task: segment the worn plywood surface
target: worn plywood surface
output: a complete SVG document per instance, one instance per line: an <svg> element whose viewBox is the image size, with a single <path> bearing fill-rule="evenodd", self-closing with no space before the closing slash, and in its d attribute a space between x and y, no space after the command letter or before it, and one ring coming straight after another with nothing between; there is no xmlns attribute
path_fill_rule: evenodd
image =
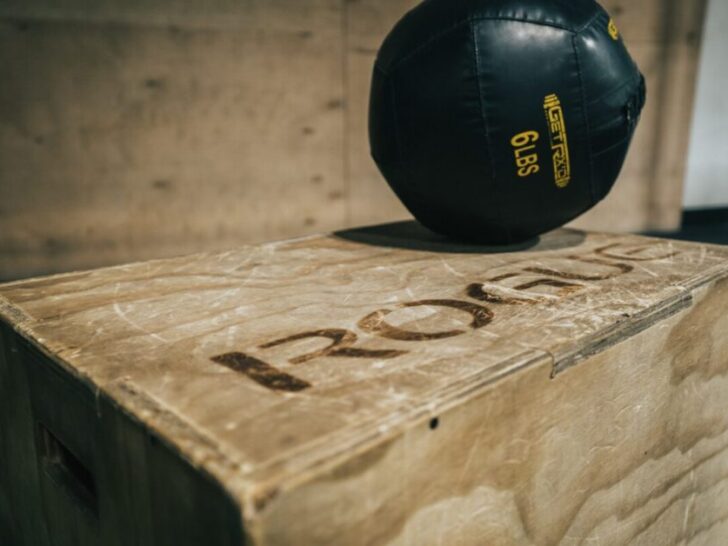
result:
<svg viewBox="0 0 728 546"><path fill-rule="evenodd" d="M709 485L725 468L726 417L719 407L728 389L725 378L728 249L638 237L560 230L513 251L449 245L408 224L247 247L219 254L205 254L7 284L0 287L0 312L5 321L80 380L105 393L171 443L183 456L215 477L240 504L249 538L257 544L342 544L436 544L434 537L452 536L453 544L482 544L477 537L493 535L493 543L563 543L608 534L607 544L622 544L621 537L668 537L720 532L704 526L727 504L723 485ZM683 527L672 533L674 511L683 514ZM434 431L426 423L438 415L441 423Z"/></svg>
<svg viewBox="0 0 728 546"><path fill-rule="evenodd" d="M0 279L231 247L242 242L275 239L349 226L408 217L369 157L367 111L372 61L385 34L416 0L289 0L197 3L156 0L152 2L9 0L0 4L0 67L5 77L0 93ZM632 52L647 76L650 99L622 176L611 196L576 224L591 229L626 230L676 227L682 203L682 182L704 1L610 0L604 4L615 17Z"/></svg>

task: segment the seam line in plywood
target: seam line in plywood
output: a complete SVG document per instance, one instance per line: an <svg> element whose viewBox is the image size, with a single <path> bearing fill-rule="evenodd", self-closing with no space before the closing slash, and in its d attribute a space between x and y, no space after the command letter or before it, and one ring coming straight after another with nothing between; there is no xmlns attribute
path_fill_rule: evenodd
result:
<svg viewBox="0 0 728 546"><path fill-rule="evenodd" d="M618 322L606 330L585 338L582 345L584 349L570 352L559 358L555 357L552 378L585 360L637 335L657 323L676 314L692 305L693 299L688 291L681 293L667 301L643 311L623 321Z"/></svg>
<svg viewBox="0 0 728 546"><path fill-rule="evenodd" d="M457 21L435 33L422 43L418 44L411 50L385 68L388 73L393 73L400 67L405 65L411 60L439 41L447 37L450 33L455 31L466 25L472 26L474 23L490 21L503 21L536 25L554 28L567 32L574 33L575 31L570 28L553 21L543 21L533 20L523 17L489 16L485 15L479 16L470 16Z"/></svg>
<svg viewBox="0 0 728 546"><path fill-rule="evenodd" d="M606 329L586 338L582 346L588 348L583 351L576 350L564 354L554 356L554 368L552 372L552 378L590 357L600 353L619 343L630 339L657 323L670 317L689 307L693 304L693 297L692 292L700 287L721 279L728 278L728 272L722 264L691 279L679 288L680 292L671 298L656 305L643 310L635 315L617 323Z"/></svg>

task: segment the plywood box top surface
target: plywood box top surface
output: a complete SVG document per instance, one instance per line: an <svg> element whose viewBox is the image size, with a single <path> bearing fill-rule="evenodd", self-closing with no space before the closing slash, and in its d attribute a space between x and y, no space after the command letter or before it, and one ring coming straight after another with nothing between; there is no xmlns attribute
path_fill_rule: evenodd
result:
<svg viewBox="0 0 728 546"><path fill-rule="evenodd" d="M219 479L251 514L262 507L271 495L429 419L535 364L548 363L554 376L644 330L691 304L691 291L728 274L728 248L629 236L558 230L518 249L459 247L426 235L408 223L246 247L223 253L197 255L23 281L0 286L0 316L18 332L84 382L112 397L122 408L157 431L191 461Z"/></svg>

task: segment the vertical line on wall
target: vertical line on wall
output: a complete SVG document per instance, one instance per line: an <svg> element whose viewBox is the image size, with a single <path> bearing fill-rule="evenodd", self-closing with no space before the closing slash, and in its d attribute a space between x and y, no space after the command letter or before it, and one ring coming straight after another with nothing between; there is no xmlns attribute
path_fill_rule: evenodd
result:
<svg viewBox="0 0 728 546"><path fill-rule="evenodd" d="M669 0L665 4L664 10L660 23L660 32L658 37L660 50L657 60L656 80L660 85L647 90L647 93L652 95L652 100L658 104L656 110L658 114L655 119L652 129L652 147L650 151L651 159L647 184L647 215L646 222L648 226L654 227L655 222L659 221L659 194L661 182L658 178L660 174L658 164L663 154L664 138L663 134L667 124L662 113L668 97L668 78L670 58L670 50L672 46L671 34L674 29L674 23L675 9L674 0Z"/></svg>
<svg viewBox="0 0 728 546"><path fill-rule="evenodd" d="M343 149L342 160L344 183L344 220L346 228L351 226L352 218L351 187L350 148L350 122L349 118L350 114L350 104L349 57L349 0L342 0L341 19L342 45L341 58L343 101L342 113L343 117L342 130L343 130L342 141L342 145Z"/></svg>
<svg viewBox="0 0 728 546"><path fill-rule="evenodd" d="M674 119L675 110L673 104L676 99L689 100L691 106L695 94L697 61L701 44L695 44L695 50L686 52L692 62L681 62L680 49L685 46L685 24L697 14L700 20L704 22L705 0L694 0L681 4L685 0L665 0L658 42L660 52L657 61L656 81L660 84L648 91L657 107L658 114L652 128L653 134L647 201L647 224L650 228L665 229L672 228L681 207L670 206L670 200L677 196L682 200L688 139L687 135L680 137L684 143L682 149L675 149L675 135L668 132L681 130L690 126L689 118L692 114L692 108L687 108L680 119ZM676 182L680 184L679 191L669 185ZM689 71L680 77L680 69Z"/></svg>

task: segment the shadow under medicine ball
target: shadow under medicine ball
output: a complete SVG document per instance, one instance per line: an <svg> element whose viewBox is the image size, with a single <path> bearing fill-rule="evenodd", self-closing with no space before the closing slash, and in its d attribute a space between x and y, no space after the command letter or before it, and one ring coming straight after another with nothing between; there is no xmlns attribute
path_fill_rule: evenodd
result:
<svg viewBox="0 0 728 546"><path fill-rule="evenodd" d="M505 244L519 242L560 226L580 215L606 196L620 172L645 99L645 81L626 49L615 23L594 0L426 0L404 16L383 42L375 62L370 101L369 127L372 156L395 193L418 220L433 231L460 239L483 243Z"/></svg>

